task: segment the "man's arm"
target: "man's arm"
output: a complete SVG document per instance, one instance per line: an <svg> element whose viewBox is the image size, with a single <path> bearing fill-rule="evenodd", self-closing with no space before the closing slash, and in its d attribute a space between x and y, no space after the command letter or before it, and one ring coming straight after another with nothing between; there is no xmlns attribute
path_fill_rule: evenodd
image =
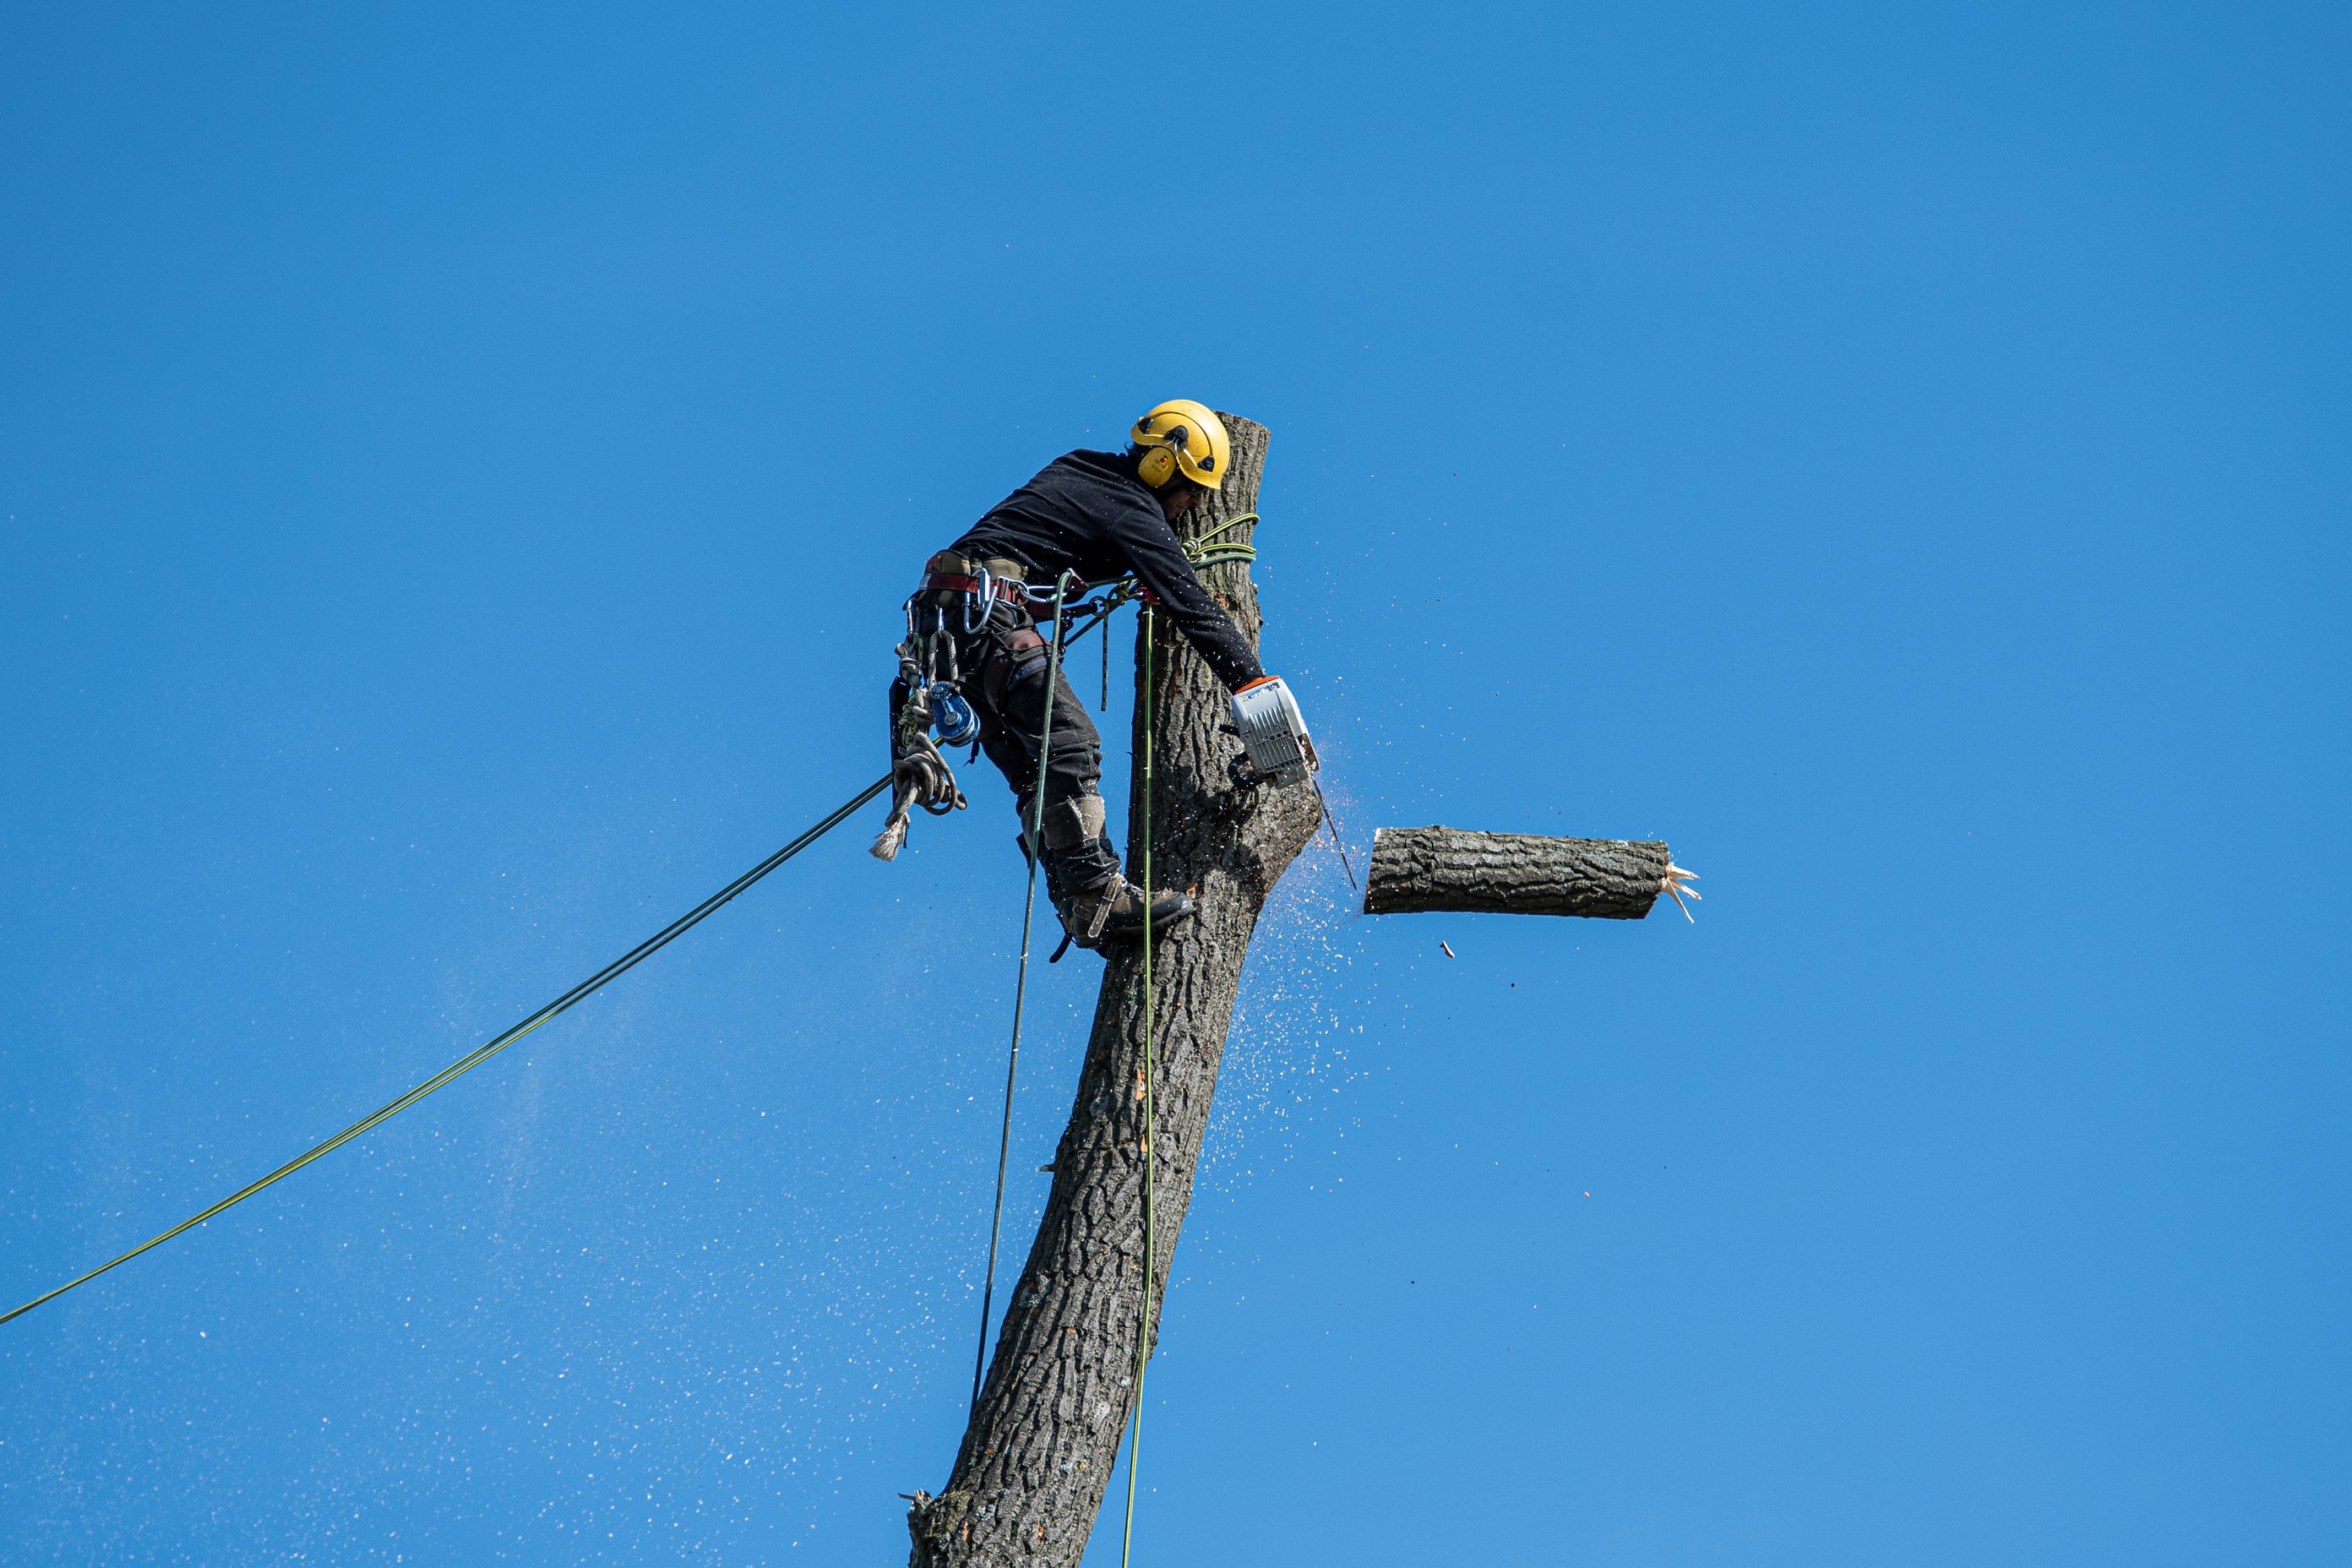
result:
<svg viewBox="0 0 2352 1568"><path fill-rule="evenodd" d="M1156 597L1184 637L1229 691L1264 678L1264 668L1232 619L1208 595L1166 521L1153 509L1139 507L1117 521L1117 541L1140 584Z"/></svg>

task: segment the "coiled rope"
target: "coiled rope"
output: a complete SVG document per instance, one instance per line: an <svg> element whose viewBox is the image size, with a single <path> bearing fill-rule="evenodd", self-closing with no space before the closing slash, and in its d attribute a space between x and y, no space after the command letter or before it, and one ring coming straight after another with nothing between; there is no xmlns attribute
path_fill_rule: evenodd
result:
<svg viewBox="0 0 2352 1568"><path fill-rule="evenodd" d="M0 1324L12 1321L238 1205L432 1094L580 1003L688 931L854 815L861 807L890 787L893 776L886 774L777 851L625 954L438 1073L268 1174L139 1246L0 1316Z"/></svg>

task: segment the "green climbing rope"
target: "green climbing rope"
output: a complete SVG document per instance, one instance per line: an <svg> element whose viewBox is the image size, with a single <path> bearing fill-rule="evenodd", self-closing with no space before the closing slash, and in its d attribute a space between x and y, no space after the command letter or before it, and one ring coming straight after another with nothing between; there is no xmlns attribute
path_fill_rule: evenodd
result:
<svg viewBox="0 0 2352 1568"><path fill-rule="evenodd" d="M601 989L688 931L848 818L891 785L892 776L887 773L794 839L629 952L438 1073L263 1177L106 1263L0 1315L0 1324L12 1321L233 1207L367 1131L468 1072Z"/></svg>
<svg viewBox="0 0 2352 1568"><path fill-rule="evenodd" d="M1142 609L1142 758L1141 819L1143 919L1141 968L1143 996L1143 1128L1139 1145L1145 1229L1130 1433L1127 1458L1127 1488L1120 1563L1127 1568L1131 1552L1140 1453L1145 1382L1151 1344L1153 1281L1156 1264L1156 998L1153 981L1153 934L1150 910L1156 884L1153 858L1152 807L1155 773L1155 676L1156 618L1148 605ZM1184 544L1186 555L1196 567L1233 562L1255 562L1255 545L1237 542L1216 547L1209 542L1231 529L1257 519L1255 512L1241 514ZM1124 579L1101 615L1106 618L1122 596L1133 597L1132 578Z"/></svg>
<svg viewBox="0 0 2352 1568"><path fill-rule="evenodd" d="M1051 642L1041 730L1037 782L1033 795L1026 850L1028 868L1000 1143L1000 1153L970 1409L976 1412L984 1370L988 1327L992 1317L993 1273L997 1262L1009 1153L1010 1131L1031 952L1037 865L1042 853L1042 826L1055 690L1059 682L1064 636L1063 607L1072 574L1066 570L1057 576L1055 601L1055 635Z"/></svg>
<svg viewBox="0 0 2352 1568"><path fill-rule="evenodd" d="M1182 546L1188 561L1196 568L1234 563L1255 563L1257 553L1255 545L1239 542L1213 545L1211 542L1240 524L1259 521L1256 513L1239 514ZM1140 591L1132 574L1111 582L1103 599L1095 605L1092 613L1066 640L1073 644L1097 628L1106 626L1118 609L1139 597ZM1099 706L1106 710L1109 707L1108 640L1107 635L1103 646L1102 689Z"/></svg>
<svg viewBox="0 0 2352 1568"><path fill-rule="evenodd" d="M1121 1568L1126 1568L1131 1548L1143 1414L1144 1384L1151 1341L1152 1284L1156 1256L1156 1128L1155 997L1153 986L1151 906L1155 887L1152 857L1151 809L1154 780L1153 671L1155 618L1148 607L1143 612L1143 784L1141 793L1143 876L1142 984L1144 1001L1143 1129L1140 1145L1145 1233L1138 1324L1138 1350L1132 1402L1132 1426L1128 1455L1128 1486L1121 1553Z"/></svg>
<svg viewBox="0 0 2352 1568"><path fill-rule="evenodd" d="M1121 1562L1126 1568L1131 1550L1145 1375L1150 1342L1151 1293L1156 1257L1156 1009L1153 984L1151 898L1155 887L1151 808L1154 772L1153 695L1156 621L1147 603L1142 611L1142 851L1144 1037L1144 1125L1140 1144L1144 1188L1145 1238L1139 1333ZM996 1190L971 1405L976 1410L984 1375L987 1331L992 1310L992 1278L1000 1242L1003 1189L1009 1157L1010 1121L1031 942L1037 838L1042 823L1033 812L1031 868L1024 908ZM1132 574L1117 579L1091 616L1076 631L1065 632L1065 600L1069 574L1057 578L1044 727L1050 735L1052 706L1064 647L1107 624L1118 608L1139 595ZM1256 548L1248 542L1213 543L1218 536L1258 519L1256 512L1238 514L1182 545L1194 567L1255 561ZM1103 644L1101 707L1109 708L1108 635ZM1035 805L1041 814L1044 793L1043 745Z"/></svg>

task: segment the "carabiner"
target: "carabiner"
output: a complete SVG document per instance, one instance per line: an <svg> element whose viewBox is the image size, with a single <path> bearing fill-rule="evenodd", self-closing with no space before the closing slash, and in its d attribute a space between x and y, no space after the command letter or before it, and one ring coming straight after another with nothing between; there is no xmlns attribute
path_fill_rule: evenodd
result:
<svg viewBox="0 0 2352 1568"><path fill-rule="evenodd" d="M1065 598L1065 614L1068 615L1080 607L1084 594L1089 591L1088 584L1073 573L1067 573L1069 587L1066 593L1061 588L1059 576L1053 587L1030 583L1024 585L1025 595L1032 608L1053 605L1058 597Z"/></svg>
<svg viewBox="0 0 2352 1568"><path fill-rule="evenodd" d="M984 565L978 568L979 590L975 593L967 595L960 613L964 636L973 636L987 625L996 601L996 580ZM972 604L976 600L980 603L980 616L976 625L971 618Z"/></svg>

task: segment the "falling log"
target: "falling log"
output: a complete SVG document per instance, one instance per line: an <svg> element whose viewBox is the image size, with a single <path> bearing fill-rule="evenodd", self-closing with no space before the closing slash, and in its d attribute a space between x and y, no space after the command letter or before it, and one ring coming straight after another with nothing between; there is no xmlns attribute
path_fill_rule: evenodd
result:
<svg viewBox="0 0 2352 1568"><path fill-rule="evenodd" d="M1092 1033L1038 1234L1008 1301L989 1369L948 1480L938 1495L914 1492L908 1517L913 1568L1077 1563L1085 1552L1130 1411L1143 1321L1146 1170L1155 1195L1150 1284L1152 1340L1209 1116L1246 949L1270 889L1313 835L1321 815L1310 786L1245 788L1237 784L1226 690L1164 621L1156 633L1150 689L1139 677L1136 777L1129 805L1129 868L1141 879L1142 716L1153 721L1152 886L1192 889L1199 911L1153 947L1155 1136L1144 1148L1145 984L1139 943L1117 943L1108 954ZM1269 436L1265 427L1226 413L1233 462L1219 494L1181 519L1176 531L1188 540L1214 531L1218 544L1247 544ZM1263 623L1245 563L1234 561L1202 569L1202 581L1255 647Z"/></svg>
<svg viewBox="0 0 2352 1568"><path fill-rule="evenodd" d="M1661 894L1685 874L1673 866L1664 842L1580 838L1474 831L1435 826L1376 830L1364 910L1370 914L1449 911L1553 915L1634 920L1644 918Z"/></svg>

